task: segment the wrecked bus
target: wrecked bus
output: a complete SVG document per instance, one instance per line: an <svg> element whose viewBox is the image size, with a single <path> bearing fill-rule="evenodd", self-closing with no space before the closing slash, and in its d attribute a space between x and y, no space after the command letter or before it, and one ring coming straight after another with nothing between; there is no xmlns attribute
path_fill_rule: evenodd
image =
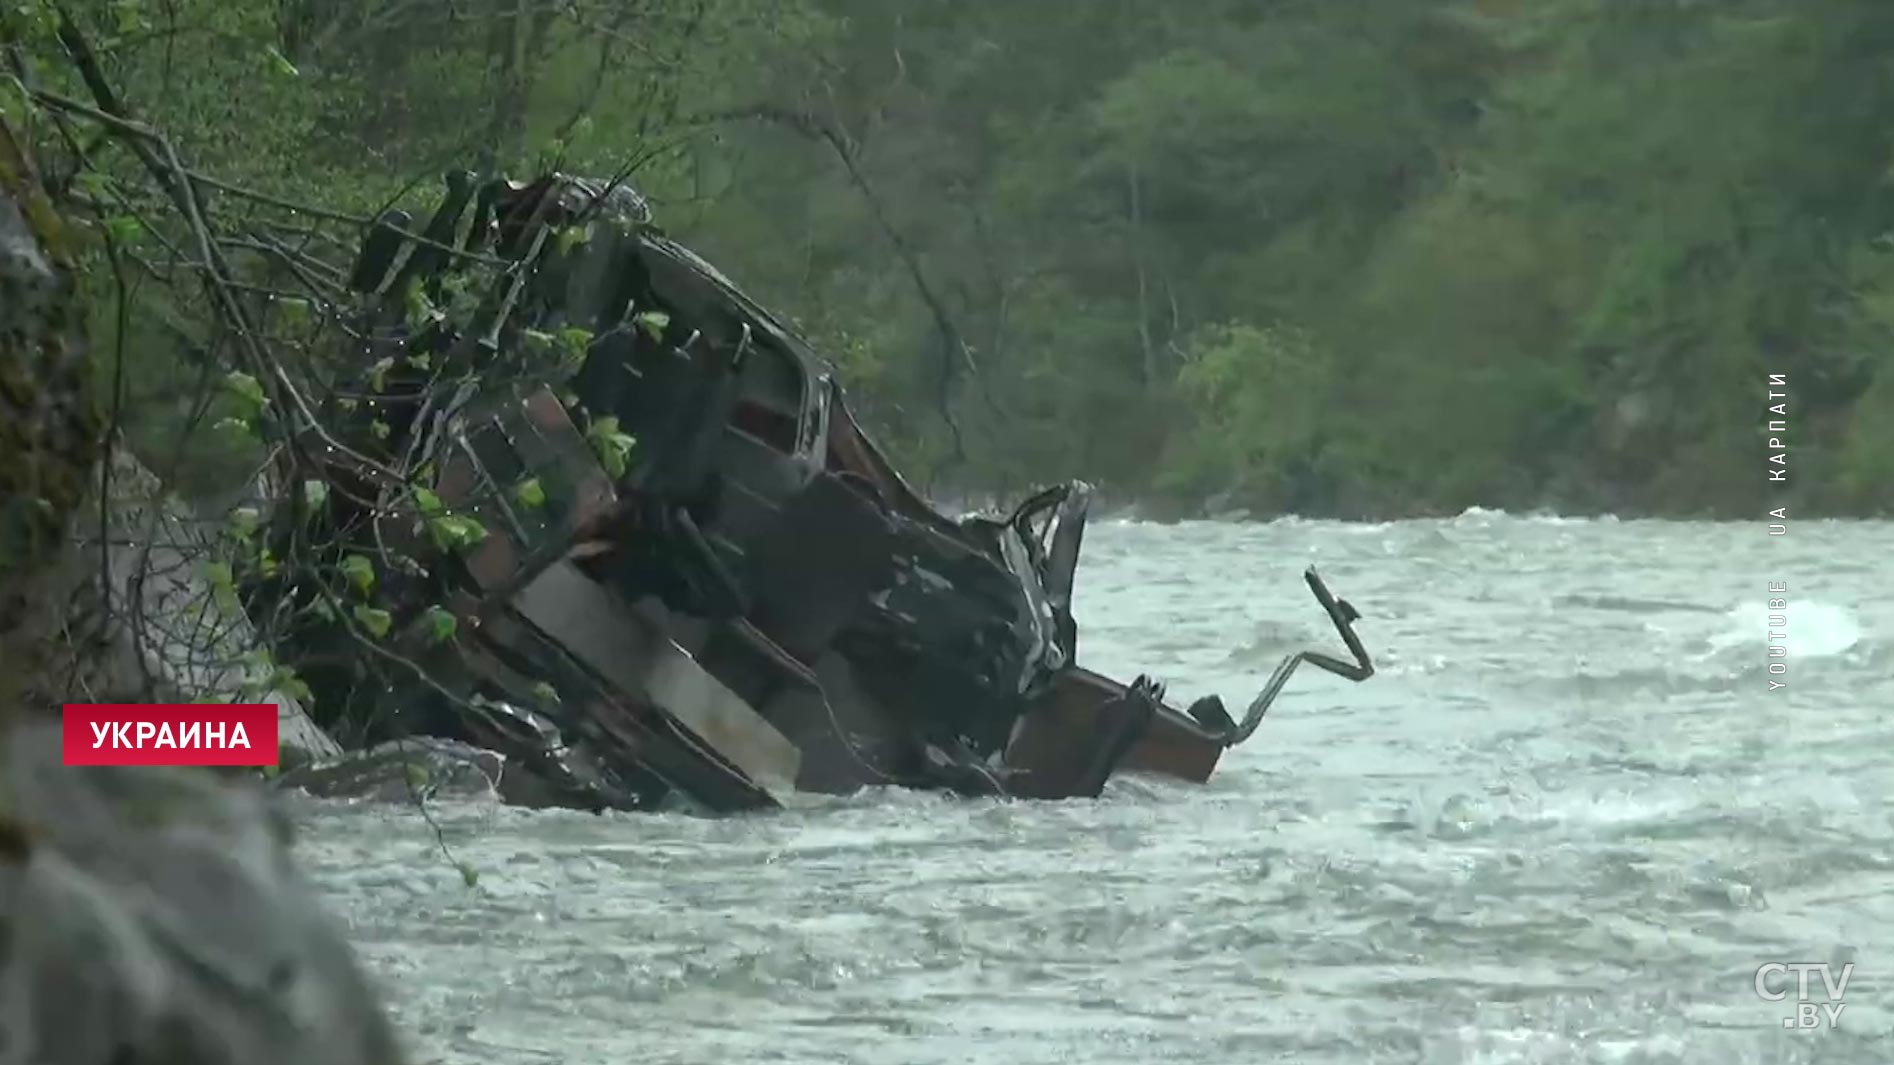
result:
<svg viewBox="0 0 1894 1065"><path fill-rule="evenodd" d="M1148 676L1123 683L1079 666L1071 598L1093 490L1081 481L1048 487L1001 516L948 517L915 493L853 416L830 369L808 344L696 254L662 234L641 196L623 184L554 174L525 185L455 174L434 214L418 227L401 211L382 216L363 240L348 281L361 300L348 373L304 443L328 485L314 518L332 536L340 570L368 578L389 621L377 652L403 665L365 683L348 613L328 610L290 635L287 652L315 692L319 722L361 744L417 734L460 739L507 755L509 773L530 773L547 802L590 809L648 809L673 803L715 813L781 806L802 795L885 785L1045 799L1094 796L1121 770L1206 781L1225 749L1246 740L1301 662L1359 681L1374 669L1351 625L1358 615L1310 570L1305 579L1354 660L1301 651L1286 658L1237 721L1213 695L1180 710ZM342 578L330 589L276 588L277 599L348 595ZM307 514L274 522L274 536L294 538Z"/></svg>

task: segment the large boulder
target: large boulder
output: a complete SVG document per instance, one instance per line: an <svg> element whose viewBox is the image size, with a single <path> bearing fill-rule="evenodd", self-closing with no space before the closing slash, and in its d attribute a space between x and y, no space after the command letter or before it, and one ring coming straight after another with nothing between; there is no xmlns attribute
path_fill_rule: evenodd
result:
<svg viewBox="0 0 1894 1065"><path fill-rule="evenodd" d="M395 1065L403 1060L397 1042L346 942L290 862L288 829L252 782L223 780L201 770L63 767L57 726L28 725L9 736L0 782L0 1032L0 1063L71 1065Z"/></svg>

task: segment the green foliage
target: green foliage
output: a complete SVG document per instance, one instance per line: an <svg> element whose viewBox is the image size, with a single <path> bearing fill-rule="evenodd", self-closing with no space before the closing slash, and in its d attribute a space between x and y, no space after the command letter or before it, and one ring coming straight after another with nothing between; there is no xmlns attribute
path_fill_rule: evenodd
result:
<svg viewBox="0 0 1894 1065"><path fill-rule="evenodd" d="M443 515L428 519L427 525L436 545L445 551L458 552L476 545L488 536L487 530L476 520L470 517L455 515Z"/></svg>
<svg viewBox="0 0 1894 1065"><path fill-rule="evenodd" d="M357 623L373 637L380 638L387 636L392 626L393 618L388 610L364 605L358 605L352 608L352 614Z"/></svg>
<svg viewBox="0 0 1894 1065"><path fill-rule="evenodd" d="M434 606L427 609L426 620L429 636L433 642L440 643L451 640L458 628L458 619L450 612L439 606Z"/></svg>
<svg viewBox="0 0 1894 1065"><path fill-rule="evenodd" d="M634 438L619 429L619 420L614 416L604 416L593 420L587 428L586 436L607 472L615 479L624 476L628 468L630 454L635 444Z"/></svg>
<svg viewBox="0 0 1894 1065"><path fill-rule="evenodd" d="M245 411L252 416L259 415L267 404L267 397L261 385L254 376L240 371L233 371L225 376L225 384L228 391L240 404Z"/></svg>
<svg viewBox="0 0 1894 1065"><path fill-rule="evenodd" d="M371 560L359 554L351 554L344 557L339 568L342 575L358 595L366 596L372 593L376 584L375 568Z"/></svg>
<svg viewBox="0 0 1894 1065"><path fill-rule="evenodd" d="M638 327L642 330L654 341L661 341L665 329L668 325L670 320L668 315L660 311L648 311L636 315L634 319Z"/></svg>
<svg viewBox="0 0 1894 1065"><path fill-rule="evenodd" d="M994 1L927 9L833 0L822 7L846 18L829 44L843 117L862 138L860 166L952 305L982 374L949 389L969 457L949 473L975 489L1081 473L1127 495L1235 496L1251 507L1359 514L1452 511L1472 504L1749 512L1767 489L1752 452L1767 372L1790 374L1801 445L1848 459L1807 472L1810 500L1865 507L1889 451L1865 405L1891 339L1882 234L1894 228L1889 124L1894 8L1864 0L1748 0L1734 4L1376 0L1355 4L1129 4L1024 13ZM951 454L939 417L942 359L925 314L873 214L822 146L760 129L744 135L727 194L700 228L703 244L826 343L904 460L927 467Z"/></svg>
<svg viewBox="0 0 1894 1065"><path fill-rule="evenodd" d="M530 509L537 509L544 506L546 499L546 494L538 477L525 479L513 488L513 497L521 506Z"/></svg>
<svg viewBox="0 0 1894 1065"><path fill-rule="evenodd" d="M594 334L589 330L577 327L568 327L559 331L556 337L556 346L561 361L568 369L577 370L586 359Z"/></svg>
<svg viewBox="0 0 1894 1065"><path fill-rule="evenodd" d="M1323 423L1334 393L1333 357L1315 347L1307 335L1283 328L1267 329L1238 322L1204 328L1191 338L1179 377L1181 395L1198 417L1166 472L1165 487L1203 492L1235 489L1251 504L1293 509L1306 505L1304 481L1321 457Z"/></svg>
<svg viewBox="0 0 1894 1065"><path fill-rule="evenodd" d="M203 569L205 578L213 596L213 601L219 609L227 614L236 614L240 612L241 606L236 589L232 566L226 561L213 561L204 564Z"/></svg>
<svg viewBox="0 0 1894 1065"><path fill-rule="evenodd" d="M280 4L249 0L96 0L71 6L94 35L113 82L199 171L274 195L368 215L391 204L426 214L414 184L453 167L614 174L626 166L664 224L786 317L835 363L855 409L921 484L1016 491L1030 481L1084 475L1122 496L1234 497L1250 508L1381 514L1540 504L1747 512L1766 488L1749 450L1766 373L1790 375L1799 445L1832 460L1797 476L1809 501L1856 510L1889 507L1886 352L1894 341L1893 186L1894 8L1875 0L1736 0L1723 4L1597 0L1221 0L1022 5L1011 0L741 0L537 5L531 19L482 4ZM138 440L195 423L181 392L209 336L139 327L127 391ZM233 372L182 467L210 482L253 469L273 387ZM120 152L73 182L102 208L91 231L150 256L159 240L118 197L136 164ZM53 6L36 1L0 6L47 89L85 96L51 38ZM468 319L490 288L491 277L399 293L409 327ZM911 247L969 351L950 354L888 230ZM578 322L527 334L524 345L568 370L596 339ZM765 104L835 124L850 154L777 121L719 119ZM420 505L437 542L464 549L484 534L476 522ZM614 477L626 470L634 441L605 418L588 435ZM275 330L313 330L330 309L289 302L273 308ZM601 235L587 224L554 235L556 263ZM652 343L667 338L669 315L642 308L631 324ZM181 319L154 297L138 296L137 322ZM30 109L11 74L0 81L7 114ZM377 391L398 373L385 357L369 373ZM401 368L436 373L438 352Z"/></svg>

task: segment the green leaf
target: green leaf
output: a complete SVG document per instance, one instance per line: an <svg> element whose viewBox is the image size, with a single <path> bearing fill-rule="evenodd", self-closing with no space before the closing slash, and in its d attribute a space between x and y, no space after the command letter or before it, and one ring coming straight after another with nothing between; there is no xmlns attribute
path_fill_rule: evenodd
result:
<svg viewBox="0 0 1894 1065"><path fill-rule="evenodd" d="M618 429L619 421L615 416L604 416L593 421L587 431L587 437L601 463L613 478L623 477L628 467L630 455L636 439Z"/></svg>
<svg viewBox="0 0 1894 1065"><path fill-rule="evenodd" d="M611 448L606 464L608 470L614 478L623 477L627 470L631 451L635 445L635 440L627 434L619 433L611 435L608 442Z"/></svg>
<svg viewBox="0 0 1894 1065"><path fill-rule="evenodd" d="M266 45L265 53L272 66L280 73L290 77L300 77L300 71L273 45Z"/></svg>
<svg viewBox="0 0 1894 1065"><path fill-rule="evenodd" d="M426 789L431 779L431 775L427 767L420 763L407 763L404 768L406 781L410 789L418 792Z"/></svg>
<svg viewBox="0 0 1894 1065"><path fill-rule="evenodd" d="M73 177L72 183L78 190L94 200L101 200L109 196L112 185L112 180L100 171L88 169Z"/></svg>
<svg viewBox="0 0 1894 1065"><path fill-rule="evenodd" d="M454 614L437 605L429 608L426 616L430 635L434 642L441 643L452 639L457 629L458 620Z"/></svg>
<svg viewBox="0 0 1894 1065"><path fill-rule="evenodd" d="M377 440L387 440L391 435L391 427L386 421L378 417L370 424L370 432Z"/></svg>
<svg viewBox="0 0 1894 1065"><path fill-rule="evenodd" d="M549 682L541 681L533 685L532 693L540 703L557 705L562 701L557 691Z"/></svg>
<svg viewBox="0 0 1894 1065"><path fill-rule="evenodd" d="M267 397L262 386L255 377L241 371L232 371L224 377L225 388L253 412L260 412L267 404Z"/></svg>
<svg viewBox="0 0 1894 1065"><path fill-rule="evenodd" d="M531 329L524 329L521 334L526 350L532 354L540 354L550 350L554 342L553 335L543 331Z"/></svg>
<svg viewBox="0 0 1894 1065"><path fill-rule="evenodd" d="M591 331L578 327L568 327L560 331L557 338L562 358L567 362L575 365L584 361L594 335Z"/></svg>
<svg viewBox="0 0 1894 1065"><path fill-rule="evenodd" d="M233 585L227 585L216 588L213 592L212 600L216 607L226 615L233 615L239 613L242 609L240 599Z"/></svg>
<svg viewBox="0 0 1894 1065"><path fill-rule="evenodd" d="M534 477L521 482L513 490L514 498L524 507L531 509L536 509L544 505L546 497L542 484L538 478Z"/></svg>
<svg viewBox="0 0 1894 1065"><path fill-rule="evenodd" d="M283 317L285 323L292 326L300 326L308 323L311 313L311 307L308 300L300 297L279 297L275 302Z"/></svg>
<svg viewBox="0 0 1894 1065"><path fill-rule="evenodd" d="M109 6L117 32L123 36L141 32L149 28L150 23L141 9L142 5L134 0L112 0Z"/></svg>
<svg viewBox="0 0 1894 1065"><path fill-rule="evenodd" d="M6 76L0 76L0 117L4 117L22 126L28 125L36 108L28 92L17 76L9 72Z"/></svg>
<svg viewBox="0 0 1894 1065"><path fill-rule="evenodd" d="M119 215L106 220L104 227L110 239L117 244L134 244L145 234L145 227L137 217L130 215Z"/></svg>
<svg viewBox="0 0 1894 1065"><path fill-rule="evenodd" d="M469 864L463 862L457 866L465 886L470 889L478 885L479 873Z"/></svg>
<svg viewBox="0 0 1894 1065"><path fill-rule="evenodd" d="M653 310L636 315L634 321L653 341L661 341L665 330L670 321L669 315L665 312Z"/></svg>
<svg viewBox="0 0 1894 1065"><path fill-rule="evenodd" d="M423 515L438 515L444 512L445 508L438 495L433 491L425 487L414 486L413 493L417 508Z"/></svg>
<svg viewBox="0 0 1894 1065"><path fill-rule="evenodd" d="M304 502L312 510L319 510L324 506L328 498L328 487L325 481L311 479L302 482L302 490Z"/></svg>
<svg viewBox="0 0 1894 1065"><path fill-rule="evenodd" d="M387 610L359 605L353 608L352 613L356 620L376 638L385 637L392 627L392 617Z"/></svg>
<svg viewBox="0 0 1894 1065"><path fill-rule="evenodd" d="M373 590L376 582L376 574L372 560L360 554L350 554L343 559L339 566L339 570L357 592L365 596Z"/></svg>
<svg viewBox="0 0 1894 1065"><path fill-rule="evenodd" d="M407 325L414 330L418 330L432 318L439 314L429 299L422 278L416 276L410 280L404 293L404 306Z"/></svg>
<svg viewBox="0 0 1894 1065"><path fill-rule="evenodd" d="M470 547L486 539L488 532L478 521L464 516L446 515L429 520L429 528L438 546L445 550L456 551Z"/></svg>
<svg viewBox="0 0 1894 1065"><path fill-rule="evenodd" d="M376 392L384 392L386 388L386 372L393 367L394 361L392 357L384 357L372 364L369 370L369 382L372 389Z"/></svg>
<svg viewBox="0 0 1894 1065"><path fill-rule="evenodd" d="M446 299L446 313L448 318L456 322L465 322L479 307L479 295L475 288L475 277L468 273L457 273L443 280L441 287L442 294Z"/></svg>
<svg viewBox="0 0 1894 1065"><path fill-rule="evenodd" d="M231 513L230 520L232 531L240 538L247 539L255 534L261 523L261 514L257 508L247 506L235 508Z"/></svg>
<svg viewBox="0 0 1894 1065"><path fill-rule="evenodd" d="M427 352L408 355L406 361L413 367L420 370L426 371L431 368L431 357Z"/></svg>
<svg viewBox="0 0 1894 1065"><path fill-rule="evenodd" d="M311 709L316 701L312 691L307 683L298 677L291 676L285 679L281 689L296 699L305 710Z"/></svg>
<svg viewBox="0 0 1894 1065"><path fill-rule="evenodd" d="M205 564L204 575L211 589L213 602L226 613L231 613L240 609L240 603L236 591L234 577L230 564L222 560Z"/></svg>
<svg viewBox="0 0 1894 1065"><path fill-rule="evenodd" d="M563 256L571 253L574 248L584 245L591 239L592 228L589 224L582 227L572 226L565 227L559 231L556 241L556 249L558 254Z"/></svg>
<svg viewBox="0 0 1894 1065"><path fill-rule="evenodd" d="M315 700L309 687L296 673L293 669L286 667L279 667L273 670L270 683L271 687L297 700L305 710L309 709Z"/></svg>
<svg viewBox="0 0 1894 1065"><path fill-rule="evenodd" d="M5 76L0 76L0 115L22 126L28 125L37 109L32 98L17 76L9 73Z"/></svg>

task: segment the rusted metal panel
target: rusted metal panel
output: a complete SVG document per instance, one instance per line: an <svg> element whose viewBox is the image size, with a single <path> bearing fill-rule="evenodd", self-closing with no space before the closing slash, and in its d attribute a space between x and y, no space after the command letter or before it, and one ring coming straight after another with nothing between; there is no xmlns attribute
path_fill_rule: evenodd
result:
<svg viewBox="0 0 1894 1065"><path fill-rule="evenodd" d="M467 554L465 562L469 575L485 591L497 591L510 586L519 575L525 563L525 552L506 533L491 533Z"/></svg>
<svg viewBox="0 0 1894 1065"><path fill-rule="evenodd" d="M510 439L528 470L543 474L550 472L556 475L556 484L545 485L549 502L556 505L563 520L560 526L562 533L582 534L610 515L617 498L610 478L565 407L549 389L540 389L523 398L517 432Z"/></svg>
<svg viewBox="0 0 1894 1065"><path fill-rule="evenodd" d="M745 773L753 783L776 797L791 791L799 770L800 752L769 723L707 672L667 635L598 583L591 581L569 563L557 561L516 594L512 603L522 616L613 685L633 697L652 702Z"/></svg>
<svg viewBox="0 0 1894 1065"><path fill-rule="evenodd" d="M465 564L476 585L490 593L505 590L529 576L533 565L564 554L572 542L604 523L618 501L610 480L588 443L550 389L540 388L514 402L471 415L463 431L455 435L441 463L435 491L449 508L466 507L481 520L489 535L465 556ZM529 480L537 488L530 502L520 496Z"/></svg>
<svg viewBox="0 0 1894 1065"><path fill-rule="evenodd" d="M1226 747L1220 738L1209 735L1192 719L1169 706L1160 706L1139 742L1134 743L1120 763L1121 769L1156 773L1198 783L1206 782L1214 772Z"/></svg>
<svg viewBox="0 0 1894 1065"><path fill-rule="evenodd" d="M1084 738L1098 734L1105 722L1100 718L1115 701L1122 699L1128 688L1093 671L1074 666L1061 673L1049 698L1024 717L1006 749L1006 765L1026 772L1059 776L1069 774ZM1152 772L1198 782L1207 780L1216 767L1225 745L1171 707L1160 704L1139 736L1116 764L1118 768Z"/></svg>
<svg viewBox="0 0 1894 1065"><path fill-rule="evenodd" d="M646 691L650 698L746 773L751 781L782 801L793 790L800 768L801 752L747 704L706 671L677 645L665 638L659 646L645 678Z"/></svg>

